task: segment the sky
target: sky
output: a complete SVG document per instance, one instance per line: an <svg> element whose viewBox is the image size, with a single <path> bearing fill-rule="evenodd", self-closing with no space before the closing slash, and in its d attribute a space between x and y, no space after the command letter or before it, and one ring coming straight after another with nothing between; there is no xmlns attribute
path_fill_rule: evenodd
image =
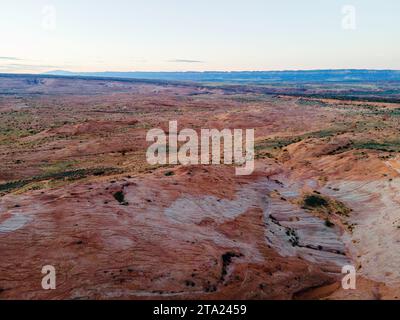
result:
<svg viewBox="0 0 400 320"><path fill-rule="evenodd" d="M0 0L0 72L21 73L39 73L52 70L89 71L223 71L329 69L353 68L358 69L400 69L400 1L395 0L235 0L48 0Z"/></svg>

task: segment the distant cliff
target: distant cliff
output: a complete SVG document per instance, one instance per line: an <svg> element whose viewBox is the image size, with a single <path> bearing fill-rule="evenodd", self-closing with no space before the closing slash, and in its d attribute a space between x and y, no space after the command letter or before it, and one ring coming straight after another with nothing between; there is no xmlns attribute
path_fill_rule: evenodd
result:
<svg viewBox="0 0 400 320"><path fill-rule="evenodd" d="M193 81L212 82L258 83L287 82L367 82L390 81L400 81L400 71L394 70L361 70L350 69L346 70L318 70L296 71L258 71L244 72L240 71L230 72L216 72L212 71L206 72L114 72L109 71L105 72L89 72L77 73L60 70L50 71L45 74L49 75L74 76L111 77L120 78L145 79L160 80Z"/></svg>

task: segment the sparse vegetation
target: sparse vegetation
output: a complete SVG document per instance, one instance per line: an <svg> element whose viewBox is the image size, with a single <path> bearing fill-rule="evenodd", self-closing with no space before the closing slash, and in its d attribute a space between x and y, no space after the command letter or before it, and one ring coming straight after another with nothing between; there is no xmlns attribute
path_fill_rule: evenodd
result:
<svg viewBox="0 0 400 320"><path fill-rule="evenodd" d="M124 191L118 191L113 194L115 195L113 195L116 200L122 205L128 205L128 202L125 201L125 196L123 192Z"/></svg>
<svg viewBox="0 0 400 320"><path fill-rule="evenodd" d="M316 138L320 139L334 136L342 132L344 132L344 128L331 128L333 129L322 130L308 133L296 136L286 137L279 137L271 138L263 140L256 141L255 148L256 154L260 154L263 151L267 151L272 152L280 151L286 147L290 145L301 141L307 139Z"/></svg>
<svg viewBox="0 0 400 320"><path fill-rule="evenodd" d="M400 140L396 140L392 141L381 142L373 141L357 141L353 143L353 148L356 149L365 149L382 151L387 152L400 152Z"/></svg>
<svg viewBox="0 0 400 320"><path fill-rule="evenodd" d="M329 219L326 219L325 222L325 226L331 228L335 226L334 222L333 224Z"/></svg>
<svg viewBox="0 0 400 320"><path fill-rule="evenodd" d="M14 181L0 184L0 192L6 193L25 186L34 182L38 182L48 180L56 180L73 181L85 178L91 176L95 176L113 173L117 173L120 171L115 168L94 168L92 169L79 169L70 171L51 173L33 177L29 179Z"/></svg>
<svg viewBox="0 0 400 320"><path fill-rule="evenodd" d="M293 245L291 246L295 247L299 245L299 238L295 230L291 228L289 228L286 230L286 234L289 238L289 242Z"/></svg>
<svg viewBox="0 0 400 320"><path fill-rule="evenodd" d="M320 195L316 194L313 194L305 196L304 201L304 207L312 209L322 207L326 207L328 206L328 202L325 198Z"/></svg>
<svg viewBox="0 0 400 320"><path fill-rule="evenodd" d="M302 207L307 210L313 211L327 215L335 214L344 217L348 217L352 210L345 205L341 202L322 195L315 193L304 195L300 202Z"/></svg>

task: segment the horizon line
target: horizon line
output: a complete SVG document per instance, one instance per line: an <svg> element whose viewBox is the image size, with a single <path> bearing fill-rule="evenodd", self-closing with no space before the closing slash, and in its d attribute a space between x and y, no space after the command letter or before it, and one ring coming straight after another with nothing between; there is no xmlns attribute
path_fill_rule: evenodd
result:
<svg viewBox="0 0 400 320"><path fill-rule="evenodd" d="M126 71L114 70L90 71L73 71L61 69L57 69L51 70L45 72L37 73L35 74L46 74L52 72L58 72L81 73L156 73L188 73L190 72L195 73L218 72L254 72L290 72L321 71L400 71L400 69L380 68L309 68L307 69L274 69L264 70L260 69L246 70L210 70L204 70L200 71L192 70L179 70L173 71L151 70L153 71L147 70L143 71L133 70Z"/></svg>

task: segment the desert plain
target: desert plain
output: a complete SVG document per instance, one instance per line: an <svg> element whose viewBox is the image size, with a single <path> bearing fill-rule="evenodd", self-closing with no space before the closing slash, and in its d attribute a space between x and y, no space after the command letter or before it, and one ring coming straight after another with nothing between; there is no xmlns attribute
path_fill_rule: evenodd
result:
<svg viewBox="0 0 400 320"><path fill-rule="evenodd" d="M182 82L73 78L64 77L17 76L0 78L0 299L398 299L400 295L400 146L399 131L400 105L397 100L352 97L336 92L334 97L310 95L285 90L272 92L261 87L251 90L247 86ZM146 133L153 128L167 129L170 120L176 120L181 128L255 129L255 171L249 176L236 176L234 165L148 165ZM344 290L341 285L342 269L345 265L354 266L357 272L356 290ZM56 271L57 286L55 290L43 290L41 269L46 265L53 265Z"/></svg>

